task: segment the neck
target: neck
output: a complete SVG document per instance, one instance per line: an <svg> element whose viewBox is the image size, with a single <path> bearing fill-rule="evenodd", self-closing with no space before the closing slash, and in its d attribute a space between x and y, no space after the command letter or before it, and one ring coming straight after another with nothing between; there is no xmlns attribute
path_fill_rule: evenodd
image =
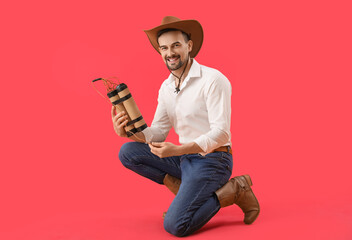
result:
<svg viewBox="0 0 352 240"><path fill-rule="evenodd" d="M182 80L185 79L188 74L188 73L193 62L191 58L189 58L186 64L181 68L170 72L176 77L176 82L180 81L184 81Z"/></svg>

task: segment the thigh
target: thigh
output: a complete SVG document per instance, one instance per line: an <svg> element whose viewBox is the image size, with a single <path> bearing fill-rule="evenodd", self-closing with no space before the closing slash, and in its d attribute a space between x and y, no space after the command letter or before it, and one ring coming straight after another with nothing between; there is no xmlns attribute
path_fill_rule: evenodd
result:
<svg viewBox="0 0 352 240"><path fill-rule="evenodd" d="M181 178L180 160L181 156L175 156L171 157L161 158L152 153L148 144L137 142L128 142L123 145L120 150L119 154L119 158L123 165L128 168L134 171L139 170L160 176L157 182L162 183L163 176L167 173L178 178Z"/></svg>
<svg viewBox="0 0 352 240"><path fill-rule="evenodd" d="M204 156L197 154L187 155L181 158L181 162L182 182L185 183L183 187L190 190L197 191L201 191L213 193L227 182L230 177L232 173L232 155L228 153L222 152L214 152L216 153L211 153Z"/></svg>

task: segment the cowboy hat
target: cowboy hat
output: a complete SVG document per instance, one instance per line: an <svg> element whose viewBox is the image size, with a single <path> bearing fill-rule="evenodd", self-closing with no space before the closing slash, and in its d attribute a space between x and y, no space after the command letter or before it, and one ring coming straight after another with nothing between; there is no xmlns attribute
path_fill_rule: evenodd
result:
<svg viewBox="0 0 352 240"><path fill-rule="evenodd" d="M162 19L161 25L158 26L149 30L144 30L148 37L152 45L157 51L160 55L159 49L159 45L157 40L157 36L158 32L164 29L177 29L184 32L190 36L190 38L193 42L193 47L189 57L193 58L197 55L202 45L203 41L203 31L202 27L198 21L194 20L182 20L176 17L171 16L167 16Z"/></svg>

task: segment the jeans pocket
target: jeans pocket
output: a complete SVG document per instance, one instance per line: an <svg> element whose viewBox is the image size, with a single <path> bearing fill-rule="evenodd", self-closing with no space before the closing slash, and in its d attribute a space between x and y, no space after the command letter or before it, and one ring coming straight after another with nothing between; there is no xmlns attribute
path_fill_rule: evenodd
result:
<svg viewBox="0 0 352 240"><path fill-rule="evenodd" d="M221 162L225 165L228 170L232 173L233 163L233 159L231 154L230 153L222 152L221 157L219 160Z"/></svg>
<svg viewBox="0 0 352 240"><path fill-rule="evenodd" d="M233 164L232 156L230 153L222 152L213 152L215 153L210 153L204 156L204 158L212 159L214 160L214 164L217 164L220 169L226 169L230 176L232 174L232 170Z"/></svg>

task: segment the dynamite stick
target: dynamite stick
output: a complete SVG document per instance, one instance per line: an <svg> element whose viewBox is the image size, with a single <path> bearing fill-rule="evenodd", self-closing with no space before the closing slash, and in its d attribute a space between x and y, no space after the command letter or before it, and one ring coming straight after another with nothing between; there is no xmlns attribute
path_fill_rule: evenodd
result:
<svg viewBox="0 0 352 240"><path fill-rule="evenodd" d="M99 81L99 80L103 81L108 91L107 95L110 101L116 108L116 112L119 113L123 111L127 114L128 122L125 127L126 132L128 137L134 135L135 133L143 131L147 126L147 125L140 112L126 84L123 83L117 84L107 79L99 78L92 81L93 82Z"/></svg>

